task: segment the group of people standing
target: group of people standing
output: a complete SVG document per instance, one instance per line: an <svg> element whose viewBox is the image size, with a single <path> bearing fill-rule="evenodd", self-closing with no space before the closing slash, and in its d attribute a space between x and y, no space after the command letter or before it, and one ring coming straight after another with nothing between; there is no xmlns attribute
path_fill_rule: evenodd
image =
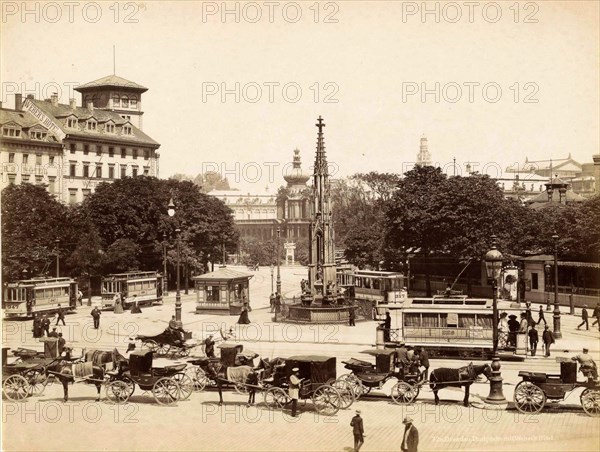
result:
<svg viewBox="0 0 600 452"><path fill-rule="evenodd" d="M529 343L529 348L532 356L536 355L540 337L536 326L544 322L544 330L542 334L542 340L546 358L550 355L550 346L555 343L555 338L546 321L543 306L540 306L538 313L538 318L537 322L533 319L531 302L526 301L526 311L520 314L520 321L517 321L517 316L513 314L509 315L505 312L501 313L498 328L499 335L498 338L498 348L503 349L507 347L517 347L517 335L526 335L526 339Z"/></svg>

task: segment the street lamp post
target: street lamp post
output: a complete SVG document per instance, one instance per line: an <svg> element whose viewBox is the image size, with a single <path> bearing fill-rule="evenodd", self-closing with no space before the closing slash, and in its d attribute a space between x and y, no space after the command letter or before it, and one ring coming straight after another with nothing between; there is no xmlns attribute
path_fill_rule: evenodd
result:
<svg viewBox="0 0 600 452"><path fill-rule="evenodd" d="M546 276L545 283L546 307L546 311L550 311L551 310L550 299L549 289L550 283L549 285L550 275L550 271L551 267L549 264L545 264L545 278Z"/></svg>
<svg viewBox="0 0 600 452"><path fill-rule="evenodd" d="M274 293L274 266L272 263L270 267L271 281L271 293Z"/></svg>
<svg viewBox="0 0 600 452"><path fill-rule="evenodd" d="M182 306L181 306L180 283L180 230L178 227L175 231L176 234L177 246L176 277L176 290L175 311L176 321L181 322L181 312ZM168 215L172 218L175 214L175 206L171 197L168 207Z"/></svg>
<svg viewBox="0 0 600 452"><path fill-rule="evenodd" d="M167 264L167 244L166 240L167 240L166 232L164 232L163 235L163 296L166 297L168 293L168 285Z"/></svg>
<svg viewBox="0 0 600 452"><path fill-rule="evenodd" d="M557 258L558 252L558 241L559 237L555 232L552 237L554 244L554 302L553 325L553 333L555 338L562 338L561 329L561 324L559 303L558 292L558 262Z"/></svg>
<svg viewBox="0 0 600 452"><path fill-rule="evenodd" d="M497 301L497 281L501 272L503 257L502 253L497 249L496 242L496 236L492 235L492 249L486 253L485 258L486 271L488 279L492 280L493 298L493 358L491 366L492 370L492 375L490 379L490 391L486 401L492 404L501 404L506 403L502 388L501 366L498 354L498 325L499 319Z"/></svg>
<svg viewBox="0 0 600 452"><path fill-rule="evenodd" d="M56 250L56 277L58 278L60 274L59 249L59 245L60 241L58 238L55 240Z"/></svg>
<svg viewBox="0 0 600 452"><path fill-rule="evenodd" d="M281 288L280 267L280 228L278 225L277 230L277 254L276 258L277 268L277 276L276 283L277 295L281 296Z"/></svg>

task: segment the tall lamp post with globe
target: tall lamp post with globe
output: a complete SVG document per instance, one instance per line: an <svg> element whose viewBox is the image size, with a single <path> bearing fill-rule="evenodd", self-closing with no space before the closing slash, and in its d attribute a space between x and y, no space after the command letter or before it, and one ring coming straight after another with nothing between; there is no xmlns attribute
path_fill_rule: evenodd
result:
<svg viewBox="0 0 600 452"><path fill-rule="evenodd" d="M498 354L498 345L499 337L498 326L499 320L497 300L497 283L502 269L503 255L497 248L496 240L496 236L492 234L492 248L485 254L485 261L487 277L492 282L493 298L493 358L491 366L492 370L492 375L490 379L490 392L485 402L492 404L501 404L506 403L502 388L501 366Z"/></svg>
<svg viewBox="0 0 600 452"><path fill-rule="evenodd" d="M182 306L181 306L180 283L180 230L178 227L175 231L176 234L177 246L176 277L176 294L175 311L176 321L181 323L181 312ZM176 210L172 197L168 205L168 215L171 217L175 216Z"/></svg>

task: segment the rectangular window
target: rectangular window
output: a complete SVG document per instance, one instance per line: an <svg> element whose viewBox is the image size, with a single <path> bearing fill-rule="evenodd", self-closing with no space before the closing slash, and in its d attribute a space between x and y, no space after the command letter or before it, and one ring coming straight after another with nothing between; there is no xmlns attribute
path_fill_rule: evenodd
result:
<svg viewBox="0 0 600 452"><path fill-rule="evenodd" d="M9 181L9 184L15 184L15 182L16 176L14 175L10 175L9 173L8 177Z"/></svg>
<svg viewBox="0 0 600 452"><path fill-rule="evenodd" d="M109 171L108 174L109 179L114 179L114 169L115 169L113 165L110 165L108 171Z"/></svg>
<svg viewBox="0 0 600 452"><path fill-rule="evenodd" d="M76 162L72 162L72 160L69 165L69 176L71 177L75 177L76 175Z"/></svg>
<svg viewBox="0 0 600 452"><path fill-rule="evenodd" d="M23 164L27 164L28 162L28 154L23 154L22 161Z"/></svg>
<svg viewBox="0 0 600 452"><path fill-rule="evenodd" d="M532 280L532 290L538 290L539 288L538 273L533 273L531 274Z"/></svg>
<svg viewBox="0 0 600 452"><path fill-rule="evenodd" d="M77 145L75 144L77 143L70 143L70 153L73 154L76 152Z"/></svg>
<svg viewBox="0 0 600 452"><path fill-rule="evenodd" d="M35 164L37 165L41 165L42 163L42 155L40 154L36 154L36 159Z"/></svg>
<svg viewBox="0 0 600 452"><path fill-rule="evenodd" d="M82 189L83 199L84 200L91 194L91 190L89 189Z"/></svg>
<svg viewBox="0 0 600 452"><path fill-rule="evenodd" d="M146 176L150 175L149 174L149 168L148 166L144 166L143 174Z"/></svg>
<svg viewBox="0 0 600 452"><path fill-rule="evenodd" d="M15 153L9 153L9 158L8 162L10 163L14 163L14 159Z"/></svg>
<svg viewBox="0 0 600 452"><path fill-rule="evenodd" d="M109 147L108 150L109 157L114 157L114 147Z"/></svg>
<svg viewBox="0 0 600 452"><path fill-rule="evenodd" d="M95 131L97 127L97 123L95 121L91 120L89 121L87 121L86 125L88 130L93 131Z"/></svg>
<svg viewBox="0 0 600 452"><path fill-rule="evenodd" d="M102 146L100 145L99 144L96 148L96 154L97 156L101 156L102 154Z"/></svg>
<svg viewBox="0 0 600 452"><path fill-rule="evenodd" d="M138 151L137 149L133 149L132 151L132 155L133 159L137 159L138 155Z"/></svg>
<svg viewBox="0 0 600 452"><path fill-rule="evenodd" d="M126 148L121 148L121 158L126 158Z"/></svg>
<svg viewBox="0 0 600 452"><path fill-rule="evenodd" d="M89 163L85 163L84 161L83 168L83 177L89 177Z"/></svg>
<svg viewBox="0 0 600 452"><path fill-rule="evenodd" d="M130 102L130 108L137 108L137 99L131 99Z"/></svg>
<svg viewBox="0 0 600 452"><path fill-rule="evenodd" d="M56 177L49 177L49 184L48 189L50 193L56 193Z"/></svg>
<svg viewBox="0 0 600 452"><path fill-rule="evenodd" d="M124 126L123 129L123 133L126 135L130 135L132 134L132 130L131 126Z"/></svg>
<svg viewBox="0 0 600 452"><path fill-rule="evenodd" d="M49 156L49 165L52 165L50 166L54 165L54 161L55 157L53 156Z"/></svg>
<svg viewBox="0 0 600 452"><path fill-rule="evenodd" d="M134 165L132 168L132 177L137 177L138 173L138 167Z"/></svg>
<svg viewBox="0 0 600 452"><path fill-rule="evenodd" d="M67 121L67 127L72 128L76 128L77 126L77 120L72 118L69 118Z"/></svg>
<svg viewBox="0 0 600 452"><path fill-rule="evenodd" d="M125 178L126 176L127 165L120 165L120 176L121 178Z"/></svg>
<svg viewBox="0 0 600 452"><path fill-rule="evenodd" d="M35 177L35 181L37 185L41 184L43 181L43 176L39 175L36 175Z"/></svg>
<svg viewBox="0 0 600 452"><path fill-rule="evenodd" d="M106 129L107 132L109 133L113 133L115 132L115 128L114 124L107 124Z"/></svg>
<svg viewBox="0 0 600 452"><path fill-rule="evenodd" d="M69 204L75 204L77 201L77 189L69 189Z"/></svg>
<svg viewBox="0 0 600 452"><path fill-rule="evenodd" d="M120 106L120 98L117 96L113 96L113 107L117 107Z"/></svg>
<svg viewBox="0 0 600 452"><path fill-rule="evenodd" d="M150 158L150 151L146 149L144 151L144 159L147 160Z"/></svg>
<svg viewBox="0 0 600 452"><path fill-rule="evenodd" d="M128 98L123 98L121 101L122 107L127 108L128 108L129 104Z"/></svg>
<svg viewBox="0 0 600 452"><path fill-rule="evenodd" d="M89 154L90 146L87 144L85 144L84 147L84 155L88 155Z"/></svg>
<svg viewBox="0 0 600 452"><path fill-rule="evenodd" d="M96 178L102 178L102 165L100 164L96 164Z"/></svg>

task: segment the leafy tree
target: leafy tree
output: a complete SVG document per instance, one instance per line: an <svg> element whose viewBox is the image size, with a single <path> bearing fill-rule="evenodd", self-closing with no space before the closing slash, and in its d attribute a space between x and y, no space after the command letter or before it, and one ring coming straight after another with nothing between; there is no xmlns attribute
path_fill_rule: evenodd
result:
<svg viewBox="0 0 600 452"><path fill-rule="evenodd" d="M83 276L85 280L88 293L88 299L91 300L91 278L101 274L104 262L104 253L100 236L95 228L90 225L87 230L83 230L78 241L75 249L67 260L68 264L72 267L74 276Z"/></svg>
<svg viewBox="0 0 600 452"><path fill-rule="evenodd" d="M115 242L108 246L104 260L104 267L105 273L116 273L139 269L139 263L138 258L141 252L140 247L130 239L122 238L115 241Z"/></svg>

